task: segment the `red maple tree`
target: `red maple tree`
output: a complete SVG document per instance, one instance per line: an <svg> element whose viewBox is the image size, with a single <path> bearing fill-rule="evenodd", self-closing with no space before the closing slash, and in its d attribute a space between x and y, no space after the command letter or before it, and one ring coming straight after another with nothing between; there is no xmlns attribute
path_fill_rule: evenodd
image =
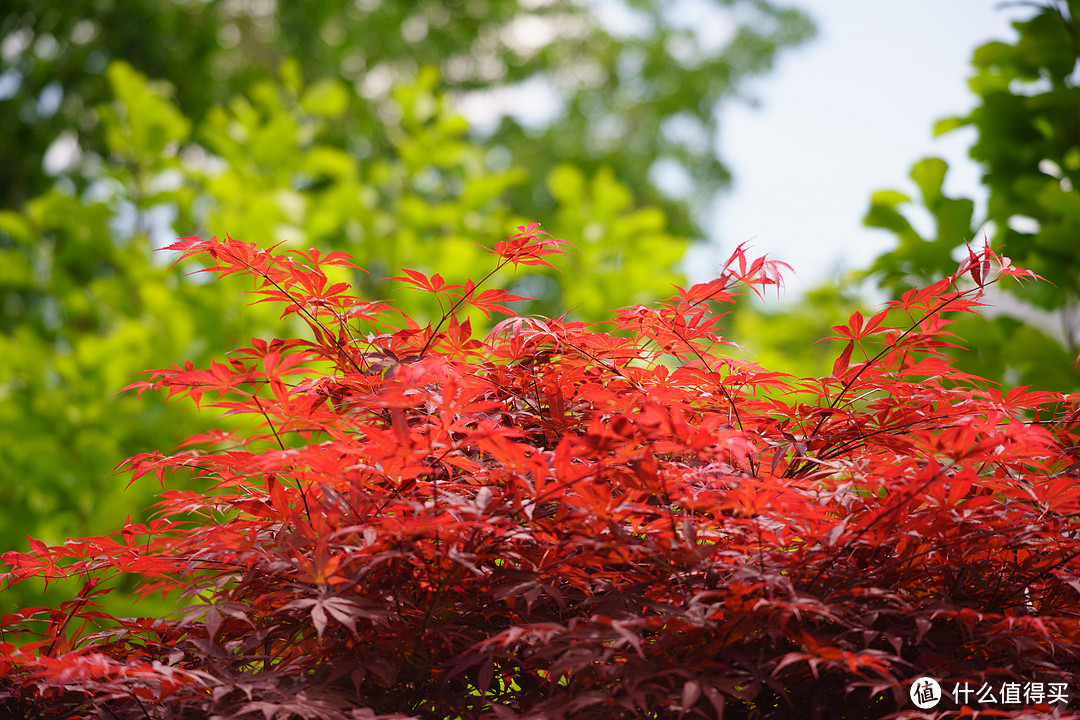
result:
<svg viewBox="0 0 1080 720"><path fill-rule="evenodd" d="M5 553L2 579L85 577L83 592L58 608L28 608L4 617L0 634L0 712L24 718L705 718L841 718L1068 715L1080 661L1080 461L1077 402L1058 393L996 389L951 367L948 315L977 310L984 287L1001 276L1032 277L986 248L971 253L952 277L910 292L868 320L858 313L834 332L847 343L827 378L793 378L729 357L719 323L737 293L777 285L782 263L750 258L740 246L715 280L683 289L658 306L620 309L609 332L564 318L519 317L505 304L519 297L405 269L399 279L436 297L444 310L439 322L423 326L328 280L323 267L353 265L343 253L272 252L244 242L186 238L169 249L211 261L210 272L251 274L261 297L308 324L310 339L258 341L204 370L189 365L152 371L131 389L162 391L252 419L247 430L207 432L170 455L149 452L126 461L132 480L190 470L211 489L162 492L154 520L99 537ZM124 572L145 578L144 593L177 588L193 603L175 619L113 619L95 608L101 580ZM543 264L562 244L530 224L493 249L496 267ZM955 692L962 684L1045 689L1011 706L1003 694L995 706ZM908 695L920 675L938 679L944 696L935 709L918 710ZM474 337L465 310L506 315L487 337Z"/></svg>

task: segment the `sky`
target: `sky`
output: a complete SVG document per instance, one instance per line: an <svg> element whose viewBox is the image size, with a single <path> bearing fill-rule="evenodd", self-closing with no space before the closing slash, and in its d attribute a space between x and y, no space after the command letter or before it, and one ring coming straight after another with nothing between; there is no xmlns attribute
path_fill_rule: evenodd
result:
<svg viewBox="0 0 1080 720"><path fill-rule="evenodd" d="M976 135L968 128L935 139L931 130L936 119L968 113L976 99L967 86L972 51L984 42L1016 38L1010 21L1031 16L1031 8L998 6L993 0L792 0L814 18L819 32L813 41L783 52L773 71L744 85L742 93L757 101L730 103L721 114L720 153L735 177L732 188L718 199L705 222L714 247L697 249L686 266L695 282L705 279L696 268L713 268L739 242L747 241L757 251L792 264L798 276L788 276L784 298L790 299L842 270L864 267L895 243L890 233L861 226L873 190L891 188L912 196L916 189L908 174L914 161L938 155L950 163L945 192L975 198L977 217L986 200L979 184L979 169L966 154Z"/></svg>

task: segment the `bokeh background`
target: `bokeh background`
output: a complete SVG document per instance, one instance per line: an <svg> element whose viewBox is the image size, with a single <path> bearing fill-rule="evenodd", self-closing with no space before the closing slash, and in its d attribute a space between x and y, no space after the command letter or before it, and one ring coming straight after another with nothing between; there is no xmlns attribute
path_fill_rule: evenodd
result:
<svg viewBox="0 0 1080 720"><path fill-rule="evenodd" d="M435 310L387 280L401 266L439 272L451 282L487 272L482 248L531 220L577 247L554 271L492 279L532 298L516 309L601 322L615 308L667 297L673 284L703 280L743 240L796 267L786 298L741 303L729 319L729 334L764 366L791 373L827 373L831 367L828 327L851 312L952 271L966 241L986 239L1049 281L1029 287L1007 286L992 298L998 308L954 326L970 351L956 355L962 367L995 383L1075 391L1080 247L1080 91L1077 87L1079 2L993 4L976 0L870 3L848 0L462 0L449 2L217 0L7 0L0 13L0 550L28 548L27 534L50 543L113 532L128 518L143 518L160 487L149 477L130 487L118 464L135 453L172 450L188 436L231 420L152 396L119 392L145 369L189 362L203 366L253 338L295 333L264 306L247 307L242 281L209 283L156 250L183 235L228 235L260 245L345 250L369 271L348 278L369 299L387 299L422 321ZM22 585L0 591L0 609L43 602L66 589Z"/></svg>

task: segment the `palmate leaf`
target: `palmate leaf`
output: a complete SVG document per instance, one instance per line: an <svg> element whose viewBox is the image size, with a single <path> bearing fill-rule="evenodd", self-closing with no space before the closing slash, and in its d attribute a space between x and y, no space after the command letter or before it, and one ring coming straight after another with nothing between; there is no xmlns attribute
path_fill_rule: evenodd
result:
<svg viewBox="0 0 1080 720"><path fill-rule="evenodd" d="M497 242L490 252L497 257L510 261L516 269L519 265L555 267L541 258L545 256L566 253L562 246L572 246L565 241L555 238L545 231L539 230L539 223L531 223L516 228L517 232L506 240Z"/></svg>

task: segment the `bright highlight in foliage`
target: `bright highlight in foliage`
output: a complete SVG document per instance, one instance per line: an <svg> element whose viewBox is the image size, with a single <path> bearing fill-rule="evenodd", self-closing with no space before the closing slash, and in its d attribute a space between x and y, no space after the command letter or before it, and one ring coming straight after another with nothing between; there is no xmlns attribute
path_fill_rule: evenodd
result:
<svg viewBox="0 0 1080 720"><path fill-rule="evenodd" d="M31 577L86 577L83 593L58 609L28 608L4 618L0 649L0 708L6 716L88 718L568 718L673 717L783 718L810 710L820 717L853 718L916 714L908 693L913 679L1070 682L1080 673L1080 471L1077 404L1059 393L992 389L950 366L947 313L976 311L984 287L1002 275L1031 277L988 249L973 251L953 276L907 294L868 320L858 313L834 331L848 343L827 378L791 378L726 356L720 309L740 292L778 286L781 263L749 258L740 246L715 280L685 289L658 306L622 308L610 334L565 318L518 317L504 304L516 296L405 269L399 279L439 298L445 315L425 328L328 281L323 266L351 266L343 253L276 253L236 241L187 239L171 246L182 258L210 259L213 273L251 273L260 302L277 302L311 328L311 338L253 342L221 363L154 370L130 388L165 391L251 419L246 431L196 436L176 454L147 453L127 461L133 480L187 470L213 483L212 492L164 491L156 520L99 537L5 554L5 585ZM147 593L179 587L193 603L178 619L115 619L94 610L100 580L121 572L143 576ZM496 267L541 264L562 244L529 226L494 248ZM507 315L487 338L475 338L463 313L470 308ZM967 712L946 701L934 710L940 717Z"/></svg>

